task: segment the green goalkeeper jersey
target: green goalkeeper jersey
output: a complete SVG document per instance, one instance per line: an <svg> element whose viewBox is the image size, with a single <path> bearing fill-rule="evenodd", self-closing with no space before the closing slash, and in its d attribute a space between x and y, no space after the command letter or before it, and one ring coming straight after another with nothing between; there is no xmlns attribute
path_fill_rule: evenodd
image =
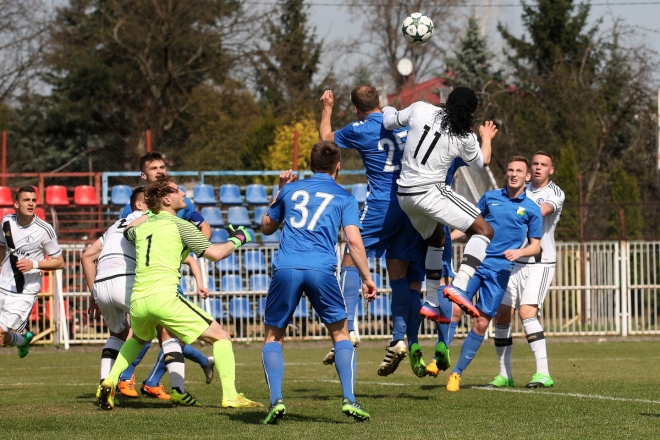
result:
<svg viewBox="0 0 660 440"><path fill-rule="evenodd" d="M212 244L194 225L167 212L162 211L135 227L131 228L124 234L128 240L136 246L136 275L131 300L142 298L158 293L169 293L176 292L179 283L181 263L191 251L200 258Z"/></svg>

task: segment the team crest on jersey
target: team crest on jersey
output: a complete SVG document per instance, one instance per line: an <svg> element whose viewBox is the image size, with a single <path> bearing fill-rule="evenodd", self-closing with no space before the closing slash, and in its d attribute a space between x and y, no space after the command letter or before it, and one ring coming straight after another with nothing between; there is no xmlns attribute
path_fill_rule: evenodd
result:
<svg viewBox="0 0 660 440"><path fill-rule="evenodd" d="M34 242L35 239L31 236L27 236L26 238L25 236L25 241L26 243L30 243Z"/></svg>
<svg viewBox="0 0 660 440"><path fill-rule="evenodd" d="M519 217L523 217L525 215L526 209L522 207L519 207L517 210L517 214Z"/></svg>
<svg viewBox="0 0 660 440"><path fill-rule="evenodd" d="M539 205L542 205L544 203L544 199L542 198L539 199L535 202Z"/></svg>

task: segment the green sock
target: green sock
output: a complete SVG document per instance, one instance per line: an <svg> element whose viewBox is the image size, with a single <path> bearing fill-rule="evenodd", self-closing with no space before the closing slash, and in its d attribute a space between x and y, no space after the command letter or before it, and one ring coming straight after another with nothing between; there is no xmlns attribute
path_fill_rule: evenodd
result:
<svg viewBox="0 0 660 440"><path fill-rule="evenodd" d="M143 346L135 338L131 338L122 345L117 358L110 372L103 382L106 383L110 381L113 387L117 385L121 374L136 358L140 352Z"/></svg>
<svg viewBox="0 0 660 440"><path fill-rule="evenodd" d="M235 360L231 340L217 340L213 345L213 355L215 359L215 366L220 377L223 391L223 396L229 399L233 399L237 397L237 392L235 386Z"/></svg>

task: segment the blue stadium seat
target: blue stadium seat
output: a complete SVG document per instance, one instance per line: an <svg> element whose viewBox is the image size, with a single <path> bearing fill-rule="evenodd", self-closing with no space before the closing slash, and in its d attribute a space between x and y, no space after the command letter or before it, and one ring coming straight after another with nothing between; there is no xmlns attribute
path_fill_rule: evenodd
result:
<svg viewBox="0 0 660 440"><path fill-rule="evenodd" d="M216 291L215 280L213 276L208 276L207 283L207 287L210 292L212 292Z"/></svg>
<svg viewBox="0 0 660 440"><path fill-rule="evenodd" d="M185 194L187 194L187 189L184 184L179 184L178 186L181 191Z"/></svg>
<svg viewBox="0 0 660 440"><path fill-rule="evenodd" d="M111 204L118 205L122 206L130 203L130 198L132 193L132 189L127 185L116 185L112 187L111 194Z"/></svg>
<svg viewBox="0 0 660 440"><path fill-rule="evenodd" d="M226 318L223 303L221 298L216 298L212 297L208 299L209 303L209 313L217 320L221 320Z"/></svg>
<svg viewBox="0 0 660 440"><path fill-rule="evenodd" d="M267 297L263 296L259 298L257 305L257 314L260 318L264 318L265 312Z"/></svg>
<svg viewBox="0 0 660 440"><path fill-rule="evenodd" d="M387 296L379 295L376 299L369 304L369 312L372 317L377 318L387 317L391 316L391 311L389 303Z"/></svg>
<svg viewBox="0 0 660 440"><path fill-rule="evenodd" d="M305 297L302 297L299 304L293 314L293 318L305 319L309 317L309 310L307 300Z"/></svg>
<svg viewBox="0 0 660 440"><path fill-rule="evenodd" d="M246 187L246 200L248 204L255 205L259 205L268 204L269 200L267 195L265 186L261 184L251 184Z"/></svg>
<svg viewBox="0 0 660 440"><path fill-rule="evenodd" d="M188 275L182 275L180 279L180 283L181 289L184 293L194 292L195 290L195 284L194 279L192 276Z"/></svg>
<svg viewBox="0 0 660 440"><path fill-rule="evenodd" d="M379 289L382 287L381 280L381 275L378 273L371 273L372 279L377 288Z"/></svg>
<svg viewBox="0 0 660 440"><path fill-rule="evenodd" d="M254 208L254 222L252 223L258 227L260 227L263 216L267 213L269 207L265 206L258 206Z"/></svg>
<svg viewBox="0 0 660 440"><path fill-rule="evenodd" d="M210 237L210 241L215 244L216 243L223 243L228 241L228 233L225 229L215 228L212 232L212 236Z"/></svg>
<svg viewBox="0 0 660 440"><path fill-rule="evenodd" d="M227 222L235 227L242 226L251 226L252 222L249 217L247 208L242 206L233 206L228 209L227 214Z"/></svg>
<svg viewBox="0 0 660 440"><path fill-rule="evenodd" d="M217 200L215 197L214 190L212 186L207 184L199 184L194 187L193 196L194 202L197 204L204 204L213 205L217 204Z"/></svg>
<svg viewBox="0 0 660 440"><path fill-rule="evenodd" d="M201 214L211 227L217 228L218 227L223 227L224 223L220 209L216 206L206 206L201 209Z"/></svg>
<svg viewBox="0 0 660 440"><path fill-rule="evenodd" d="M243 244L243 248L256 247L260 246L259 245L259 238L257 238L255 230L252 228L246 228L246 230L250 235L252 237L252 241L251 242L244 245Z"/></svg>
<svg viewBox="0 0 660 440"><path fill-rule="evenodd" d="M275 199L276 196L279 190L279 185L277 184L272 186L271 199Z"/></svg>
<svg viewBox="0 0 660 440"><path fill-rule="evenodd" d="M232 274L228 275L224 275L222 278L222 291L243 291L243 285L241 276L237 274Z"/></svg>
<svg viewBox="0 0 660 440"><path fill-rule="evenodd" d="M217 262L216 261L216 266L219 272L223 274L228 273L236 273L240 272L240 268L238 263L238 259L236 253L232 253L226 258Z"/></svg>
<svg viewBox="0 0 660 440"><path fill-rule="evenodd" d="M254 316L250 302L247 297L234 297L229 300L228 305L228 313L230 318L237 319L246 319L253 318Z"/></svg>
<svg viewBox="0 0 660 440"><path fill-rule="evenodd" d="M282 234L280 230L276 230L272 235L263 235L262 238L262 244L267 245L279 245L279 244L281 240L281 236Z"/></svg>
<svg viewBox="0 0 660 440"><path fill-rule="evenodd" d="M243 200L240 193L240 189L237 185L233 184L225 184L220 187L220 203L227 205L239 205L243 203Z"/></svg>
<svg viewBox="0 0 660 440"><path fill-rule="evenodd" d="M249 281L249 291L267 291L269 287L270 281L270 276L264 273L262 274L254 274L250 276Z"/></svg>
<svg viewBox="0 0 660 440"><path fill-rule="evenodd" d="M367 184L359 183L361 184L354 184L352 187L352 194L357 200L360 204L365 202L367 197Z"/></svg>
<svg viewBox="0 0 660 440"><path fill-rule="evenodd" d="M243 266L247 272L260 272L265 273L267 270L265 255L259 250L253 249L249 249L244 252L243 257Z"/></svg>

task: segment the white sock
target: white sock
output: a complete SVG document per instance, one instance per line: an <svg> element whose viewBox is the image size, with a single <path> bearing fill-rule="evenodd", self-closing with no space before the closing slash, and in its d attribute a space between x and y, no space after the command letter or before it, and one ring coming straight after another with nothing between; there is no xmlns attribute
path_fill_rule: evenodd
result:
<svg viewBox="0 0 660 440"><path fill-rule="evenodd" d="M523 325L529 345L536 359L537 369L537 373L541 373L549 375L549 371L547 357L546 345L542 326L541 325L536 317L524 319L523 321Z"/></svg>
<svg viewBox="0 0 660 440"><path fill-rule="evenodd" d="M512 328L511 324L505 325L496 324L495 327L495 336L494 340L496 352L497 353L500 367L500 375L508 379L512 379L512 351L513 347L511 333L512 335Z"/></svg>
<svg viewBox="0 0 660 440"><path fill-rule="evenodd" d="M443 248L428 246L425 261L425 268L427 273L426 282L426 291L424 301L427 302L434 307L438 307L437 298L440 282L440 277L443 267L442 260Z"/></svg>
<svg viewBox="0 0 660 440"><path fill-rule="evenodd" d="M473 235L467 243L464 252L458 272L452 283L452 285L464 291L466 290L468 282L474 275L474 274L486 255L486 249L490 243L490 240L486 237L482 235Z"/></svg>
<svg viewBox="0 0 660 440"><path fill-rule="evenodd" d="M11 336L11 340L9 344L7 345L15 346L19 346L24 344L24 338L22 334L19 334L11 332L10 334Z"/></svg>
<svg viewBox="0 0 660 440"><path fill-rule="evenodd" d="M184 382L185 376L185 361L179 341L175 338L173 338L163 343L162 346L166 367L169 374L172 387L172 389L176 389L179 393L184 394L185 392Z"/></svg>
<svg viewBox="0 0 660 440"><path fill-rule="evenodd" d="M116 337L112 336L108 338L108 339L102 351L100 377L101 380L105 379L109 373L117 358L119 351L123 345L124 341Z"/></svg>

